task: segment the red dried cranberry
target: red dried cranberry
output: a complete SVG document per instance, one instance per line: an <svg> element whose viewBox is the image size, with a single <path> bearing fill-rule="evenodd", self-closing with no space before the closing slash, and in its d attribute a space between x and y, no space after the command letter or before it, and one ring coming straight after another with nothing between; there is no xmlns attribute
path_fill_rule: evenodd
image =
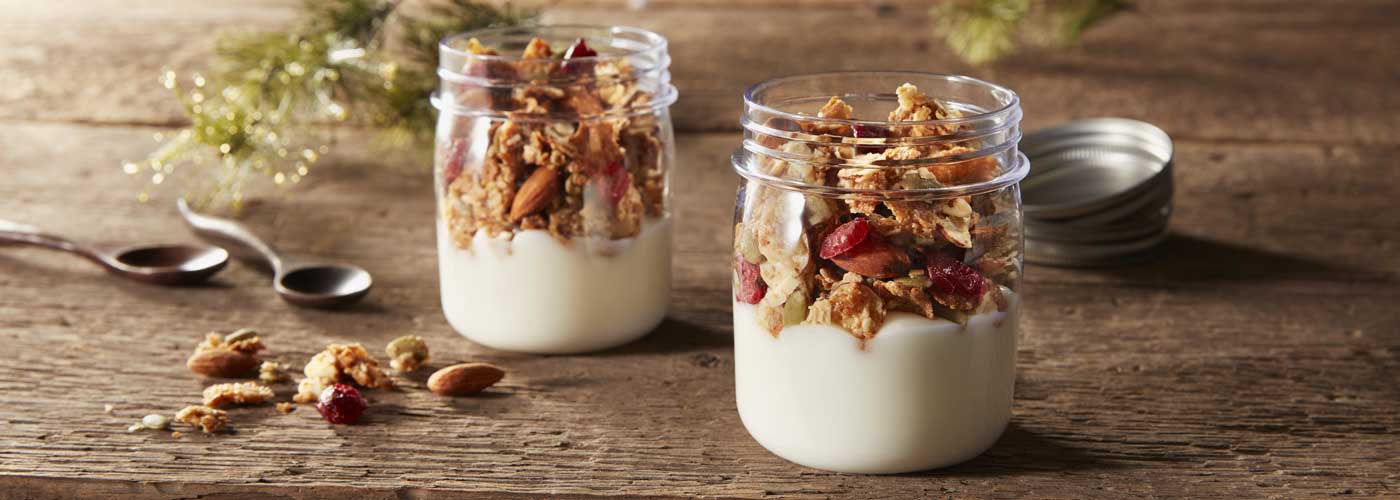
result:
<svg viewBox="0 0 1400 500"><path fill-rule="evenodd" d="M758 304L766 293L767 286L762 279L759 266L744 259L740 256L736 256L736 268L739 274L739 288L736 292L736 299L742 302L750 304Z"/></svg>
<svg viewBox="0 0 1400 500"><path fill-rule="evenodd" d="M328 387L321 392L316 407L326 421L335 424L342 424L346 425L355 423L369 405L356 388L343 384L335 384Z"/></svg>
<svg viewBox="0 0 1400 500"><path fill-rule="evenodd" d="M941 253L936 253L927 256L926 270L935 288L945 294L949 294L971 299L980 298L986 289L986 280L977 271L948 255Z"/></svg>
<svg viewBox="0 0 1400 500"><path fill-rule="evenodd" d="M852 132L852 137L859 138L884 138L888 137L888 130L881 126L862 124L854 124L851 126ZM882 148L876 145L862 145L856 147L857 152L863 154L880 152Z"/></svg>
<svg viewBox="0 0 1400 500"><path fill-rule="evenodd" d="M604 199L611 207L616 207L625 194L631 183L630 174L620 161L613 161L603 168L599 181L599 189Z"/></svg>
<svg viewBox="0 0 1400 500"><path fill-rule="evenodd" d="M570 61L577 58L595 57L599 54L588 46L583 38L578 38L574 44L566 50L563 56L563 61L560 66L560 71L573 75L581 75L586 74L593 69L594 65L593 61Z"/></svg>
<svg viewBox="0 0 1400 500"><path fill-rule="evenodd" d="M831 231L822 242L819 253L820 258L829 259L844 254L868 239L870 232L868 221L864 218L855 218Z"/></svg>

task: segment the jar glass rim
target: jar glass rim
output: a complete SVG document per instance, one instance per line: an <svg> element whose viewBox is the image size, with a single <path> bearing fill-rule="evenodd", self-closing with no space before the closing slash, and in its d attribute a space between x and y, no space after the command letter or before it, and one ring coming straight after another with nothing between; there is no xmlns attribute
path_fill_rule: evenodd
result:
<svg viewBox="0 0 1400 500"><path fill-rule="evenodd" d="M1000 173L997 177L980 182L921 189L872 189L850 188L820 184L814 184L764 173L747 165L749 158L740 147L731 157L731 165L737 174L744 178L791 191L835 197L845 197L887 200L940 199L980 194L999 190L1017 184L1026 177L1030 170L1030 163L1024 153L1017 151L1014 157L1014 165Z"/></svg>
<svg viewBox="0 0 1400 500"><path fill-rule="evenodd" d="M566 38L581 38L588 34L616 36L624 35L637 39L636 47L627 48L614 52L592 56L571 58L571 60L596 62L617 60L648 53L664 53L669 45L666 38L654 32L639 28L624 26L573 24L556 24L548 25L486 28L453 34L444 37L438 44L441 53L458 57L469 57L486 61L516 62L525 60L521 54L501 55L475 54L455 46L459 41L503 36L548 35L552 32L562 35Z"/></svg>
<svg viewBox="0 0 1400 500"><path fill-rule="evenodd" d="M1019 95L1006 87L969 76L927 72L907 71L864 71L856 70L801 74L767 80L750 86L742 95L747 108L744 114L750 114L753 109L766 115L798 121L814 123L873 125L885 125L896 123L900 126L918 126L956 125L976 122L999 116L1012 114L1019 106ZM919 121L901 121L822 118L817 116L784 111L760 102L759 96L773 88L805 80L859 76L886 77L892 78L906 76L910 79L941 79L949 82L969 84L983 88L995 96L1003 96L1002 105L995 109L949 118Z"/></svg>

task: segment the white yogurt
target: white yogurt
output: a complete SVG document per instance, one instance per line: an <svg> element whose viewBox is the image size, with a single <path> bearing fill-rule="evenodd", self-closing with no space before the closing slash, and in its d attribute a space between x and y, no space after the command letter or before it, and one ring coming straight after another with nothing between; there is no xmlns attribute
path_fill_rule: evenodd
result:
<svg viewBox="0 0 1400 500"><path fill-rule="evenodd" d="M784 459L806 466L841 472L886 474L916 471L952 465L971 459L989 448L1001 435L1011 416L1019 300L1009 295L1010 305L1006 311L973 316L966 327L944 320L931 320L909 313L892 313L863 351L856 339L837 327L822 325L787 326L776 339L758 324L753 305L736 302L734 334L737 409L746 428L761 445Z"/></svg>
<svg viewBox="0 0 1400 500"><path fill-rule="evenodd" d="M438 245L442 306L449 323L459 333L473 341L496 349L537 353L574 353L601 350L637 340L660 324L666 313L669 300L671 228L669 218L645 221L638 237L614 241L578 237L566 246L542 230L518 231L510 241L478 232L468 249L457 248L439 221Z"/></svg>

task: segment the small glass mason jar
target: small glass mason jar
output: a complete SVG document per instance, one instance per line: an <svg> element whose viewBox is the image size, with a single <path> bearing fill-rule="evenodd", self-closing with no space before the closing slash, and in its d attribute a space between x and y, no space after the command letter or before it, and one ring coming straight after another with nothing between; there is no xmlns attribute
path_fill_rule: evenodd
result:
<svg viewBox="0 0 1400 500"><path fill-rule="evenodd" d="M1002 433L1011 415L1022 266L1022 217L1018 183L1030 169L1019 149L1021 109L1015 92L973 78L922 73L850 72L797 76L760 83L745 92L744 141L732 164L742 179L738 193L734 247L733 308L737 408L747 430L763 447L788 460L815 468L854 473L899 473L947 466L971 459L989 448Z"/></svg>
<svg viewBox="0 0 1400 500"><path fill-rule="evenodd" d="M626 27L553 26L490 29L449 36L440 45L440 87L432 99L440 114L436 134L435 181L441 298L445 315L455 331L480 344L504 350L540 353L574 353L605 349L639 339L663 321L669 303L671 230L668 181L674 154L669 107L678 95L671 83L666 39L652 32Z"/></svg>

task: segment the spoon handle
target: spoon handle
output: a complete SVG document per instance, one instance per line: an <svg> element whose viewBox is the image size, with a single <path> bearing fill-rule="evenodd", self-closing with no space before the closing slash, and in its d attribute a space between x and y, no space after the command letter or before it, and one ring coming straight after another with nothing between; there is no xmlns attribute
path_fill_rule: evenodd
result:
<svg viewBox="0 0 1400 500"><path fill-rule="evenodd" d="M223 247L239 258L265 262L275 274L280 274L284 263L273 249L244 226L234 221L200 214L193 211L183 198L177 201L178 208L189 228L202 239Z"/></svg>
<svg viewBox="0 0 1400 500"><path fill-rule="evenodd" d="M99 253L94 249L65 238L44 232L35 227L3 220L0 220L0 242L4 242L33 245L50 248L77 254L104 266L107 264Z"/></svg>

